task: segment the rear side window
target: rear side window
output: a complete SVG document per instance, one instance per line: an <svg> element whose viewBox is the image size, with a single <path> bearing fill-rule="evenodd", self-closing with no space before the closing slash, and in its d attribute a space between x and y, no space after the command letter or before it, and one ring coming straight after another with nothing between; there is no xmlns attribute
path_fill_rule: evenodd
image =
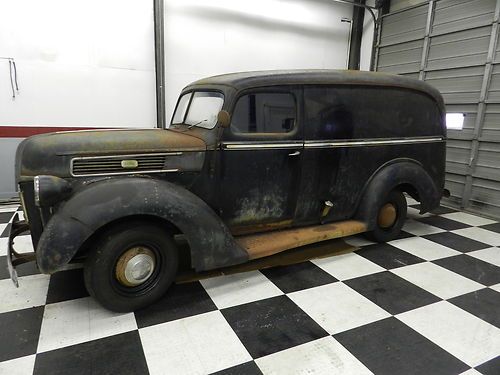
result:
<svg viewBox="0 0 500 375"><path fill-rule="evenodd" d="M407 89L388 87L358 86L319 86L317 87L306 87L304 91L306 136L310 139L351 139L422 136L441 134L439 112L437 105L434 100L422 93Z"/></svg>
<svg viewBox="0 0 500 375"><path fill-rule="evenodd" d="M294 96L289 93L253 93L242 96L238 100L232 115L231 130L236 133L287 133L294 129L296 122L296 102Z"/></svg>

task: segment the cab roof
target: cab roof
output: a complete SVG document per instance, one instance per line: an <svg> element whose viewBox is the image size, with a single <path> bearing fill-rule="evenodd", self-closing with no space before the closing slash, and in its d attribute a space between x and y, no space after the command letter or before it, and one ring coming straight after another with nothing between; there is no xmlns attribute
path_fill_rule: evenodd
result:
<svg viewBox="0 0 500 375"><path fill-rule="evenodd" d="M186 89L196 86L227 86L239 91L248 88L281 85L329 84L367 85L378 86L389 86L407 88L424 92L431 96L437 101L442 102L442 98L438 90L422 81L402 76L377 72L373 72L352 70L270 70L266 71L257 71L241 72L219 75L201 79L190 84Z"/></svg>

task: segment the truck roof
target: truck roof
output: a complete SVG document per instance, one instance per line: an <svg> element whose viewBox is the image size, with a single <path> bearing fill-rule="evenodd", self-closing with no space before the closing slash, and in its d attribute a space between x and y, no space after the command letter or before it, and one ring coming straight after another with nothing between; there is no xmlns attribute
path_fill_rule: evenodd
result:
<svg viewBox="0 0 500 375"><path fill-rule="evenodd" d="M337 84L360 85L386 86L401 87L421 91L431 96L437 101L442 102L442 98L438 90L432 86L422 81L402 76L377 72L373 72L352 70L312 70L274 70L241 72L218 75L201 79L190 84L187 88L191 88L194 86L228 86L240 90L255 87L259 87L279 85L291 85L295 84L299 85L310 84Z"/></svg>

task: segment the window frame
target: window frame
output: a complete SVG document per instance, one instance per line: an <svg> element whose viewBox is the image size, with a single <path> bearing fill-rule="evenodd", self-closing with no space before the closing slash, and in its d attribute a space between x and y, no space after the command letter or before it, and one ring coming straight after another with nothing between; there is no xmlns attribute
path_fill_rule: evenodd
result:
<svg viewBox="0 0 500 375"><path fill-rule="evenodd" d="M169 126L179 126L177 125L185 126L191 126L184 123L188 114L193 99L196 92L212 92L217 93L221 95L223 101L221 109L222 111L226 105L226 97L225 93L221 90L217 89L211 89L194 88L181 92L179 96L169 124ZM187 94L191 94L188 105L187 104L186 110L183 117L182 122L172 123L173 119L178 108L181 98ZM217 128L217 123L211 128L195 126L197 128L208 130L213 130Z"/></svg>
<svg viewBox="0 0 500 375"><path fill-rule="evenodd" d="M242 97L253 94L265 93L272 94L287 94L292 96L295 104L295 123L293 129L287 132L262 132L248 133L236 131L232 124L232 118L231 120L231 124L228 129L231 138L247 139L252 140L252 139L257 140L269 138L272 139L280 138L285 139L303 139L298 137L301 126L300 127L301 111L301 96L299 92L300 88L296 86L281 86L276 86L254 87L240 91L235 97L231 105L231 115L234 114L238 102Z"/></svg>

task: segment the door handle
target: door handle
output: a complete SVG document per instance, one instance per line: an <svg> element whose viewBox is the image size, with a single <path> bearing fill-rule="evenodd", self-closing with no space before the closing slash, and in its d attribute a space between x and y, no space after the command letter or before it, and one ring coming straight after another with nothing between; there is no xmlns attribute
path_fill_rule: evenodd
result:
<svg viewBox="0 0 500 375"><path fill-rule="evenodd" d="M292 153L287 154L289 155L287 156L296 156L300 155L301 152L300 151L296 151Z"/></svg>

